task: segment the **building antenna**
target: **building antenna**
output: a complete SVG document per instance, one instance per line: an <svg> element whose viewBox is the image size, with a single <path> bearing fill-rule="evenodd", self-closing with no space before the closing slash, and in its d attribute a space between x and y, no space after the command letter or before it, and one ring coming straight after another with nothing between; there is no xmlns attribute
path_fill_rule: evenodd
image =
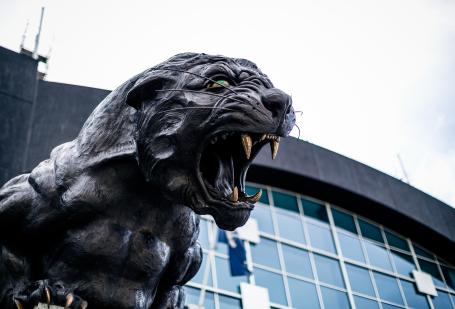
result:
<svg viewBox="0 0 455 309"><path fill-rule="evenodd" d="M410 184L410 181L407 173L402 160L400 155L397 152L397 156L400 166L401 169L405 179L405 182L408 184Z"/></svg>
<svg viewBox="0 0 455 309"><path fill-rule="evenodd" d="M27 21L22 38L20 46L20 50L22 50L24 48L26 37L28 30L29 24L29 20L27 20Z"/></svg>
<svg viewBox="0 0 455 309"><path fill-rule="evenodd" d="M44 14L44 7L41 7L41 13L39 26L38 31L35 38L35 45L33 53L33 57L34 59L38 59L38 50L40 38L42 25Z"/></svg>

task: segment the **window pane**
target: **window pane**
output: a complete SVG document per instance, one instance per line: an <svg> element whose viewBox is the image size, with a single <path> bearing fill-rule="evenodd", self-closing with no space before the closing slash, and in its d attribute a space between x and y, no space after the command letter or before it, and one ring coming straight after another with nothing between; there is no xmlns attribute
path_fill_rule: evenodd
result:
<svg viewBox="0 0 455 309"><path fill-rule="evenodd" d="M288 278L293 307L296 308L315 309L319 309L320 307L316 289L315 285L310 283L292 278Z"/></svg>
<svg viewBox="0 0 455 309"><path fill-rule="evenodd" d="M374 271L374 276L376 283L377 288L381 299L392 302L398 304L403 305L403 301L400 292L397 280L393 277L375 272Z"/></svg>
<svg viewBox="0 0 455 309"><path fill-rule="evenodd" d="M306 243L305 240L302 223L300 217L297 215L292 215L286 214L281 211L276 211L276 215L278 223L279 232L281 237L301 243Z"/></svg>
<svg viewBox="0 0 455 309"><path fill-rule="evenodd" d="M382 303L382 305L383 309L402 309L402 307L399 307L388 304Z"/></svg>
<svg viewBox="0 0 455 309"><path fill-rule="evenodd" d="M218 287L226 290L239 293L240 282L247 282L247 276L231 276L229 263L225 258L215 257L216 268L217 280Z"/></svg>
<svg viewBox="0 0 455 309"><path fill-rule="evenodd" d="M379 306L377 302L373 300L357 296L354 296L354 300L357 308L360 309L379 309Z"/></svg>
<svg viewBox="0 0 455 309"><path fill-rule="evenodd" d="M251 213L251 217L256 219L258 223L259 230L272 234L274 233L273 223L271 213L271 211L269 207L262 206L260 205L256 205L254 209Z"/></svg>
<svg viewBox="0 0 455 309"><path fill-rule="evenodd" d="M413 244L414 250L416 254L420 256L429 258L430 259L434 259L433 255L424 249L415 244Z"/></svg>
<svg viewBox="0 0 455 309"><path fill-rule="evenodd" d="M344 257L363 262L365 262L365 260L361 246L360 240L356 237L355 237L338 232L338 236L340 243L342 253Z"/></svg>
<svg viewBox="0 0 455 309"><path fill-rule="evenodd" d="M267 191L266 189L262 189L251 185L247 185L245 191L249 196L256 194L258 191L262 190L262 194L260 199L258 201L264 204L270 204L268 196Z"/></svg>
<svg viewBox="0 0 455 309"><path fill-rule="evenodd" d="M317 225L309 223L307 224L309 236L311 241L311 245L316 248L320 249L334 253L336 252L331 232L329 229L322 226Z"/></svg>
<svg viewBox="0 0 455 309"><path fill-rule="evenodd" d="M207 262L207 254L203 254L203 260L199 269L197 273L191 280L193 282L206 285L213 286L212 278L211 274L210 263L208 263ZM202 282L204 281L204 275L206 275L207 275L206 282ZM206 269L208 273L206 274ZM208 265L208 267L207 268L207 263Z"/></svg>
<svg viewBox="0 0 455 309"><path fill-rule="evenodd" d="M273 191L272 193L274 204L274 206L288 210L293 211L298 213L299 212L297 204L297 200L295 196L293 195L288 194L280 192Z"/></svg>
<svg viewBox="0 0 455 309"><path fill-rule="evenodd" d="M348 273L349 280L351 284L351 287L353 291L375 297L375 292L371 280L369 272L367 269L356 266L350 264L346 264L346 268Z"/></svg>
<svg viewBox="0 0 455 309"><path fill-rule="evenodd" d="M316 219L320 221L328 223L328 218L325 206L319 203L314 202L306 199L301 200L304 213L307 217Z"/></svg>
<svg viewBox="0 0 455 309"><path fill-rule="evenodd" d="M334 221L335 225L340 228L351 232L357 234L356 227L354 222L354 218L349 214L343 212L333 208L331 208L332 214Z"/></svg>
<svg viewBox="0 0 455 309"><path fill-rule="evenodd" d="M413 283L407 281L401 280L400 280L406 300L409 307L417 308L422 309L426 308L430 308L427 301L426 297L422 294L418 293Z"/></svg>
<svg viewBox="0 0 455 309"><path fill-rule="evenodd" d="M200 290L198 289L186 286L184 287L185 295L185 304L190 305L188 304L192 304L197 305L199 302Z"/></svg>
<svg viewBox="0 0 455 309"><path fill-rule="evenodd" d="M391 251L391 255L397 271L399 274L410 277L412 272L415 268L415 266L413 260L411 256L403 253L392 250Z"/></svg>
<svg viewBox="0 0 455 309"><path fill-rule="evenodd" d="M372 243L368 241L365 241L365 247L369 258L370 264L374 266L392 271L392 267L390 262L389 257L387 250L383 247Z"/></svg>
<svg viewBox="0 0 455 309"><path fill-rule="evenodd" d="M321 287L322 296L325 308L349 309L350 307L347 295L343 292L324 287Z"/></svg>
<svg viewBox="0 0 455 309"><path fill-rule="evenodd" d="M205 296L204 305L204 309L215 309L215 306L214 293L210 292L206 292Z"/></svg>
<svg viewBox="0 0 455 309"><path fill-rule="evenodd" d="M363 237L374 240L379 242L384 243L380 229L376 226L372 224L361 219L358 219L361 232Z"/></svg>
<svg viewBox="0 0 455 309"><path fill-rule="evenodd" d="M283 254L287 273L291 273L305 277L312 278L313 280L313 275L312 271L308 252L305 250L283 244L282 243Z"/></svg>
<svg viewBox="0 0 455 309"><path fill-rule="evenodd" d="M235 298L222 295L220 295L219 298L220 305L220 309L241 309L242 307L241 301L240 300Z"/></svg>
<svg viewBox="0 0 455 309"><path fill-rule="evenodd" d="M283 279L281 275L257 268L255 268L254 273L256 284L260 286L266 287L268 290L271 302L287 305L284 286Z"/></svg>
<svg viewBox="0 0 455 309"><path fill-rule="evenodd" d="M337 260L316 254L314 256L315 260L316 268L319 280L322 282L330 284L341 287L345 287L342 277L340 266Z"/></svg>
<svg viewBox="0 0 455 309"><path fill-rule="evenodd" d="M432 298L434 309L443 309L452 308L451 302L447 293L439 291L436 292L438 293L437 297Z"/></svg>
<svg viewBox="0 0 455 309"><path fill-rule="evenodd" d="M251 248L252 252L253 262L278 269L281 269L280 266L277 248L276 242L262 237L261 236L259 244L251 244Z"/></svg>
<svg viewBox="0 0 455 309"><path fill-rule="evenodd" d="M401 249L409 252L409 246L406 240L403 238L389 231L385 230L385 234L387 239L388 244L393 247Z"/></svg>
<svg viewBox="0 0 455 309"><path fill-rule="evenodd" d="M452 288L453 289L455 289L455 270L451 268L441 265L442 271L444 275L445 280L448 286Z"/></svg>
<svg viewBox="0 0 455 309"><path fill-rule="evenodd" d="M208 234L207 221L202 219L200 222L200 226L199 224L200 230L198 240L202 247L206 249L209 249L209 243Z"/></svg>
<svg viewBox="0 0 455 309"><path fill-rule="evenodd" d="M421 270L431 275L433 278L435 285L438 286L443 287L444 285L443 281L437 266L436 264L419 258L420 259L418 259Z"/></svg>

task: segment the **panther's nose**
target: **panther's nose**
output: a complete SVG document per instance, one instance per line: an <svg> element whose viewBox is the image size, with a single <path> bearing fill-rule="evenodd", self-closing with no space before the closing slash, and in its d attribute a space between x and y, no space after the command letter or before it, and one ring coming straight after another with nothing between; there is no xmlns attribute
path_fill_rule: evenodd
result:
<svg viewBox="0 0 455 309"><path fill-rule="evenodd" d="M261 94L261 100L265 108L271 111L274 119L276 119L278 123L277 131L276 133L280 135L288 135L295 123L295 116L294 111L292 107L292 100L290 96L284 92L279 89L275 88L265 89Z"/></svg>

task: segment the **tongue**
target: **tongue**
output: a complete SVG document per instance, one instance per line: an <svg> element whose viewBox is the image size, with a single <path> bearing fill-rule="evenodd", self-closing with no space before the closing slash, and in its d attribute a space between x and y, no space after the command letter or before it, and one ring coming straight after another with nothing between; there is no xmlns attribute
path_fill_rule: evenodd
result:
<svg viewBox="0 0 455 309"><path fill-rule="evenodd" d="M233 179L234 171L234 167L233 160L230 154L224 153L216 157L219 159L218 166L218 171L217 176L215 179L215 188L224 193L225 196L229 196L232 193L234 181Z"/></svg>

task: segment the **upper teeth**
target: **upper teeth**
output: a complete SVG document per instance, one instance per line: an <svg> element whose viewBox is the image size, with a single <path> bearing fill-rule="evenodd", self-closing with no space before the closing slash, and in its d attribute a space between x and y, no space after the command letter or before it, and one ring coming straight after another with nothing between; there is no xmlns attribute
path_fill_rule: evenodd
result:
<svg viewBox="0 0 455 309"><path fill-rule="evenodd" d="M265 140L266 139L270 140L270 145L271 149L272 159L273 161L275 159L279 148L280 137L272 134L263 134L260 140L261 141Z"/></svg>
<svg viewBox="0 0 455 309"><path fill-rule="evenodd" d="M242 143L245 153L247 159L249 159L251 154L252 144L252 139L249 134L243 133L242 132L241 137Z"/></svg>

